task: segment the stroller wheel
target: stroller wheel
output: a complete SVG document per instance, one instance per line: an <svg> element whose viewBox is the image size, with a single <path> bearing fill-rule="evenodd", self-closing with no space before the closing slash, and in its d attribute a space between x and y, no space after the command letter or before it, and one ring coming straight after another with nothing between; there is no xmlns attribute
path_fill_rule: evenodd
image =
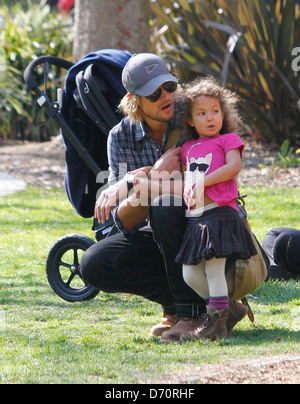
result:
<svg viewBox="0 0 300 404"><path fill-rule="evenodd" d="M62 237L56 242L50 251L47 259L46 270L48 280L50 285L56 294L66 301L71 302L81 301L93 299L101 291L84 282L79 271L80 265L80 260L83 253L86 250L96 242L90 238L80 234L70 234Z"/></svg>

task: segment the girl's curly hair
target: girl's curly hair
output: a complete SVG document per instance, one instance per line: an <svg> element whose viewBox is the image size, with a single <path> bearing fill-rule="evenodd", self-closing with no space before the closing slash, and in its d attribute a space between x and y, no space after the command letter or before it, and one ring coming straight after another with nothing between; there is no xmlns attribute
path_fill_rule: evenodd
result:
<svg viewBox="0 0 300 404"><path fill-rule="evenodd" d="M221 86L219 82L213 76L201 76L191 82L182 85L182 97L185 104L185 111L183 119L183 124L184 136L188 139L198 139L199 137L194 127L189 125L188 121L191 117L192 106L196 98L200 96L207 96L215 98L219 100L221 108L224 114L223 125L221 129L220 134L235 132L239 133L239 127L242 121L237 109L237 105L240 99L237 94Z"/></svg>

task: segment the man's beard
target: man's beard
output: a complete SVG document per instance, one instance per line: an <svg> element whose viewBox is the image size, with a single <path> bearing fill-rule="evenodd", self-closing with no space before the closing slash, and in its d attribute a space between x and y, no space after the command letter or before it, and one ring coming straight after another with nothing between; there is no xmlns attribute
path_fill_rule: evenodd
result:
<svg viewBox="0 0 300 404"><path fill-rule="evenodd" d="M166 118L160 115L160 113L158 112L154 114L150 113L144 113L146 112L142 111L143 117L147 119L147 118L157 122L164 123L166 123L170 121L170 119L172 119L174 115L174 110L173 108L173 113L171 117Z"/></svg>
<svg viewBox="0 0 300 404"><path fill-rule="evenodd" d="M157 116L157 114L147 114L143 112L144 117L158 122L165 123L169 122L170 119L162 118L164 117Z"/></svg>

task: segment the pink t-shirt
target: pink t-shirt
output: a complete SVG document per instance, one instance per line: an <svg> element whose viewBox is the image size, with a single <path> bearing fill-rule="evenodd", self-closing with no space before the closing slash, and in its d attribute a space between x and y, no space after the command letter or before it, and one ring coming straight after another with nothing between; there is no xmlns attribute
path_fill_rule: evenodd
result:
<svg viewBox="0 0 300 404"><path fill-rule="evenodd" d="M198 170L206 175L214 171L220 167L226 164L226 153L231 150L239 148L241 154L241 158L244 148L244 144L236 133L230 133L211 138L200 138L189 141L182 146L181 153L181 159L187 170L194 171L198 168ZM238 196L238 191L235 179L231 179L231 180L205 188L205 193L214 201L218 203L219 207L226 205L238 210L235 202Z"/></svg>

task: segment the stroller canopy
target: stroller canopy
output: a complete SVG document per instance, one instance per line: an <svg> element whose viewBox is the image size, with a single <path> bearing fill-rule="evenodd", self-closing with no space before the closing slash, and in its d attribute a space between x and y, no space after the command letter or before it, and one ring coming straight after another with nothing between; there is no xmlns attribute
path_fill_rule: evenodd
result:
<svg viewBox="0 0 300 404"><path fill-rule="evenodd" d="M112 49L105 49L89 54L82 59L69 70L66 78L61 113L71 130L101 170L108 170L107 151L107 136L110 129L121 120L122 116L117 111L120 100L126 93L121 80L123 68L131 56L131 52ZM102 184L96 184L96 174L92 172L90 167L81 159L78 153L62 132L66 148L66 162L67 168L65 186L68 197L78 214L84 217L93 217L97 191Z"/></svg>

